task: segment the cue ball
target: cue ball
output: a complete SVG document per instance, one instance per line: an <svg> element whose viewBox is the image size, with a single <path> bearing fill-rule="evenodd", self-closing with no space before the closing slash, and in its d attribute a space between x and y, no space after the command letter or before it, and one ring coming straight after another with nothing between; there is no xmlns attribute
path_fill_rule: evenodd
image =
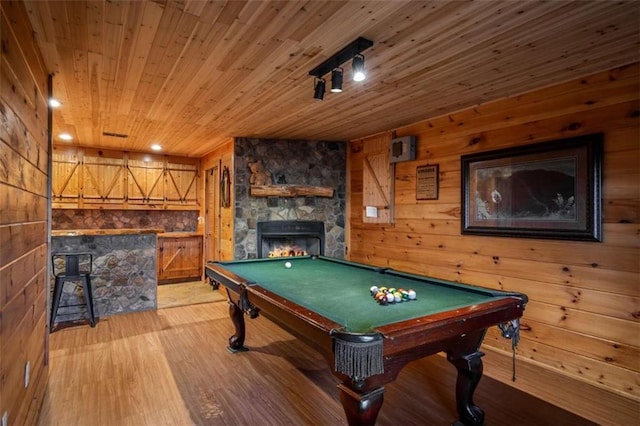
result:
<svg viewBox="0 0 640 426"><path fill-rule="evenodd" d="M292 264L290 262L286 262L284 265L286 269L287 267L287 269L291 268Z"/></svg>

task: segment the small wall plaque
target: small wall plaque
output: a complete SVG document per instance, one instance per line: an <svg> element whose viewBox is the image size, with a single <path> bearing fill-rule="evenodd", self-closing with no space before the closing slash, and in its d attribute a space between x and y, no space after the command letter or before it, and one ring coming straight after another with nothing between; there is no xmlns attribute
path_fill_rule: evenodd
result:
<svg viewBox="0 0 640 426"><path fill-rule="evenodd" d="M426 165L417 167L416 172L416 200L438 200L438 189L439 165Z"/></svg>

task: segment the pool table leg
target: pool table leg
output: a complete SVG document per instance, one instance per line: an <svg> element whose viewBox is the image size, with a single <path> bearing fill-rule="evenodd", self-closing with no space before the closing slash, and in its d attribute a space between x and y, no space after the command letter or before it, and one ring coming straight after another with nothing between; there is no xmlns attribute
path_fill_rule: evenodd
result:
<svg viewBox="0 0 640 426"><path fill-rule="evenodd" d="M235 334L230 337L229 340L228 351L233 353L238 352L249 351L244 345L245 337L245 329L244 312L240 307L229 299L229 314L234 325L235 329Z"/></svg>
<svg viewBox="0 0 640 426"><path fill-rule="evenodd" d="M348 424L352 426L356 425L361 426L371 426L375 425L378 414L383 402L384 391L384 387L380 387L365 394L360 393L343 384L339 384L338 387L340 390L340 398L347 418Z"/></svg>
<svg viewBox="0 0 640 426"><path fill-rule="evenodd" d="M465 425L481 426L484 422L484 411L473 403L473 394L482 376L483 370L483 364L481 358L484 354L478 350L484 336L484 330L479 337L471 335L467 336L458 349L458 350L447 353L447 359L457 368L456 395L456 402L459 418L459 422ZM464 351L465 347L470 350Z"/></svg>

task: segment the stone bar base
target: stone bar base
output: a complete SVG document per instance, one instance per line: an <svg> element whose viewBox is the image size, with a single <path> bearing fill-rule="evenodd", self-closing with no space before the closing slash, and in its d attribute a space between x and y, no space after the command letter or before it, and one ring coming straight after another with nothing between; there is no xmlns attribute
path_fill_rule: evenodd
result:
<svg viewBox="0 0 640 426"><path fill-rule="evenodd" d="M86 252L94 254L91 277L95 313L97 317L105 317L116 314L157 309L157 293L156 252L157 236L154 230L113 230L113 234L106 230L95 231L89 230L78 230L76 231L52 231L52 239L51 250L52 254L70 252ZM69 283L65 285L56 322L71 321L87 318L81 287ZM53 275L50 282L53 289ZM57 268L63 265L52 265Z"/></svg>

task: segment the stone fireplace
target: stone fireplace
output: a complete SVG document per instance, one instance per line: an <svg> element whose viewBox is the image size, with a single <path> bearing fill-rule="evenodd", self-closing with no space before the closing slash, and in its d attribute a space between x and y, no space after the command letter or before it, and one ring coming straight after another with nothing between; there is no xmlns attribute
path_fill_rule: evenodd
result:
<svg viewBox="0 0 640 426"><path fill-rule="evenodd" d="M253 259L263 256L262 242L258 239L258 224L262 222L293 221L313 221L322 223L324 228L324 255L339 258L345 258L346 162L346 143L330 141L276 140L266 139L236 138L234 145L235 192L234 235L234 259ZM309 196L287 197L270 196L266 197L251 196L249 179L251 174L247 163L260 159L271 175L273 184L309 185L334 188L332 197Z"/></svg>
<svg viewBox="0 0 640 426"><path fill-rule="evenodd" d="M323 255L325 238L324 223L317 221L266 221L257 223L257 258L272 257L280 257L310 255Z"/></svg>

